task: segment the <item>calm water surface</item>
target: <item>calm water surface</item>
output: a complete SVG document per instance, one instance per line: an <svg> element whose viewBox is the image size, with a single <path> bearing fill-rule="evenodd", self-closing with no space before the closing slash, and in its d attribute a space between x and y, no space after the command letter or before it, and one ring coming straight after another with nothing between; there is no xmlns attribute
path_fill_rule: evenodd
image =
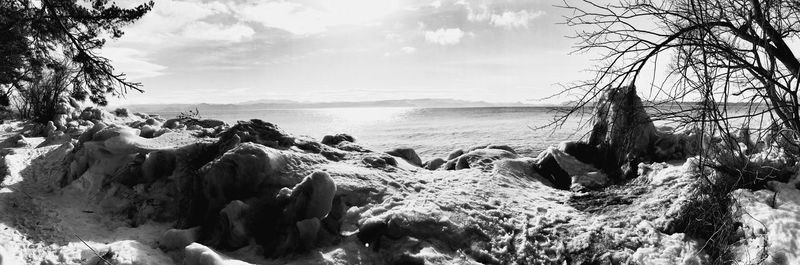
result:
<svg viewBox="0 0 800 265"><path fill-rule="evenodd" d="M201 110L201 117L219 119L232 123L239 120L257 118L276 124L285 131L297 135L306 135L320 140L326 134L347 133L354 136L357 142L376 151L383 151L398 147L410 147L415 149L424 160L445 156L454 149L465 148L479 144L507 144L523 155L534 156L549 146L568 139L577 139L588 129L578 130L578 122L574 121L557 130L547 129L533 130L552 121L554 114L546 108L536 107L492 107L490 108L341 108L227 111ZM160 114L166 117L174 117L177 113L164 112Z"/></svg>

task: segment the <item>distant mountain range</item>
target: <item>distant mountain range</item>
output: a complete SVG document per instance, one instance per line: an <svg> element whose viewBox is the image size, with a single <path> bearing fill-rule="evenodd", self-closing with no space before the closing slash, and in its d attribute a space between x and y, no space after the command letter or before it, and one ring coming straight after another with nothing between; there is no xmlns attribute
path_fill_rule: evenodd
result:
<svg viewBox="0 0 800 265"><path fill-rule="evenodd" d="M451 99L403 99L399 100L362 101L354 102L303 102L287 100L257 100L244 102L233 104L211 104L207 103L191 104L139 104L122 106L136 111L149 112L178 112L196 109L203 109L225 110L256 109L290 109L313 108L350 108L391 107L443 108L480 107L506 107L529 106L537 106L519 102L515 103L493 103L481 101L471 101Z"/></svg>

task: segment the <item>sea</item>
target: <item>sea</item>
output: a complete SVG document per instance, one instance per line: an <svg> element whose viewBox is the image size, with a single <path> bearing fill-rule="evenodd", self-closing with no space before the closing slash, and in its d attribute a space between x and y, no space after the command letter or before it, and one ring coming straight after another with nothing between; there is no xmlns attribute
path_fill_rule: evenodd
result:
<svg viewBox="0 0 800 265"><path fill-rule="evenodd" d="M507 145L515 149L520 155L535 156L540 152L565 140L578 140L590 130L579 120L570 120L559 127L548 126L558 114L553 108L543 107L484 107L462 108L363 108L279 109L217 110L204 108L200 113L202 118L220 119L232 124L239 120L260 119L275 124L286 132L296 135L304 135L320 140L326 135L344 133L352 135L357 143L374 151L385 151L400 147L409 147L414 149L424 161L438 157L446 157L451 151L476 145L497 144ZM159 112L161 116L167 118L176 116L178 112Z"/></svg>

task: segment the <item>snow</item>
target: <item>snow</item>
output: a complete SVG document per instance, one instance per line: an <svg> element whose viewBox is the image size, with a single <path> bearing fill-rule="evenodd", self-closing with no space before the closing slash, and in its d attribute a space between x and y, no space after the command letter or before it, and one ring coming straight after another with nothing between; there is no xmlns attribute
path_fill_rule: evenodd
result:
<svg viewBox="0 0 800 265"><path fill-rule="evenodd" d="M319 171L327 172L334 181L344 208L338 241L304 253L265 259L255 244L235 251L221 251L193 242L195 231L171 230L173 224L148 221L134 227L126 216L115 212L114 201L107 198L113 192L103 188L104 179L129 157L101 157L74 181L64 188L60 187L74 144L41 147L6 148L2 150L6 174L0 196L0 254L4 264L66 264L92 264L107 253L112 264L382 264L422 261L429 264L520 263L524 264L573 262L598 263L603 262L637 264L705 264L708 260L701 241L669 228L694 198L699 180L694 172L695 160L674 164L660 163L639 165L641 177L623 185L613 185L598 191L571 192L552 188L528 168L534 158L523 158L495 161L493 170L467 169L453 171L420 169L398 158L398 167L373 168L364 164L361 158L375 154L350 153L346 160L335 162L289 150L269 150L288 160L294 175L303 176ZM735 247L738 261L751 262L761 257L760 247L768 247L767 260L778 264L800 264L798 245L800 241L800 194L794 182L800 182L798 175L792 184L772 182L769 190L738 190L734 192L741 215L743 241ZM366 223L385 223L385 231L378 231L377 240L366 242L358 235ZM17 124L4 126L11 132L22 127ZM590 172L593 168L569 170ZM33 143L43 139L29 138Z"/></svg>

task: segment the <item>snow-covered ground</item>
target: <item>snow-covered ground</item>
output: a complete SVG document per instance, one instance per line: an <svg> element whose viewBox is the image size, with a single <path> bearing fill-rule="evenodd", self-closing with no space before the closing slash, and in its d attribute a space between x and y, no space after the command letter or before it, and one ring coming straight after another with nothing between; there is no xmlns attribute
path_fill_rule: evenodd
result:
<svg viewBox="0 0 800 265"><path fill-rule="evenodd" d="M234 251L218 251L197 243L174 250L159 249L166 244L161 236L175 225L175 221L133 220L129 214L112 211L125 201L107 185L110 160L101 159L63 189L60 184L67 173L77 141L37 147L47 139L39 137L25 138L26 144L7 141L25 127L22 123L7 123L0 126L4 175L0 199L0 264L100 264L103 259L112 264L376 264L595 264L706 264L709 259L702 239L691 238L672 227L695 194L700 181L693 172L692 161L640 165L642 176L624 185L583 192L559 190L543 184L542 178L525 168L526 158L495 163L495 169L427 170L413 166L397 157L397 166L369 164L383 154L351 152L342 161L328 161L318 154L311 154L295 148L278 152L291 161L306 161L292 167L292 172L281 174L292 182L319 170L329 174L337 186L337 198L343 202L337 235L309 250L270 258L260 255L260 248L252 244ZM769 190L734 192L738 216L743 224L741 241L736 247L737 260L751 264L763 258L776 264L799 264L800 192L794 183L772 183ZM193 138L188 130L178 131L158 138L166 146L213 140ZM373 224L381 228L374 233L364 230Z"/></svg>

